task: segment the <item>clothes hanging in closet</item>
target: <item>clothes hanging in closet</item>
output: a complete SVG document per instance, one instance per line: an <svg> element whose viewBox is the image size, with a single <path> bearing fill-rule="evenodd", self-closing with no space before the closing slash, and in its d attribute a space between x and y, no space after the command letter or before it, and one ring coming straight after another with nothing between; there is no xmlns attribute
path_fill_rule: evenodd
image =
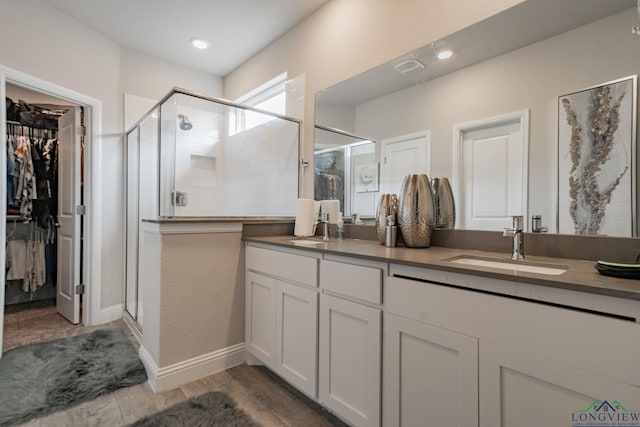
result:
<svg viewBox="0 0 640 427"><path fill-rule="evenodd" d="M7 237L5 264L6 270L6 281L22 280L21 288L25 292L33 294L45 284L55 285L55 272L51 265L53 260L54 231L43 229L34 223L20 225L29 227L26 232L14 234L15 230L9 233Z"/></svg>
<svg viewBox="0 0 640 427"><path fill-rule="evenodd" d="M7 210L8 218L13 218L13 228L7 227L6 258L6 285L8 290L28 293L30 299L51 295L49 288L37 293L45 285L56 286L57 268L56 229L58 203L57 199L58 183L58 142L56 138L58 119L67 109L51 110L21 102L15 104L7 97L7 133L6 137L7 177ZM25 301L19 297L14 303Z"/></svg>
<svg viewBox="0 0 640 427"><path fill-rule="evenodd" d="M35 220L44 228L56 222L57 208L57 198L58 146L56 136L59 119L69 107L46 106L31 105L20 99L17 103L6 96L7 138L7 198L8 214L20 215L23 221Z"/></svg>
<svg viewBox="0 0 640 427"><path fill-rule="evenodd" d="M52 138L33 138L28 136L8 134L7 139L7 205L10 213L18 213L24 221L30 221L36 219L41 226L48 227L52 217L54 223L57 210L57 140Z"/></svg>

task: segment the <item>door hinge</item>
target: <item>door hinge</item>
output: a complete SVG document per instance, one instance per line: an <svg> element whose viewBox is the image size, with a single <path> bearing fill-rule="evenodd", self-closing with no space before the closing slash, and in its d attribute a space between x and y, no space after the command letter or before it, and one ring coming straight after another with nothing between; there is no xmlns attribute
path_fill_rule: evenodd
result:
<svg viewBox="0 0 640 427"><path fill-rule="evenodd" d="M75 286L75 294L77 295L81 295L85 294L85 286L84 284L80 284Z"/></svg>
<svg viewBox="0 0 640 427"><path fill-rule="evenodd" d="M86 127L83 125L78 125L76 128L76 134L79 136L85 136L86 134Z"/></svg>
<svg viewBox="0 0 640 427"><path fill-rule="evenodd" d="M76 208L76 214L79 215L85 215L86 213L86 206L84 205L77 205Z"/></svg>

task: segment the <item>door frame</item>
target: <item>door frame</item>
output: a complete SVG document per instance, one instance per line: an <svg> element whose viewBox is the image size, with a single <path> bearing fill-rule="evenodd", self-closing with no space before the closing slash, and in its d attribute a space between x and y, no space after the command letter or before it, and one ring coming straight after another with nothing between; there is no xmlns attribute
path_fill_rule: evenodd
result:
<svg viewBox="0 0 640 427"><path fill-rule="evenodd" d="M0 65L0 135L6 135L6 83L10 83L53 96L73 103L85 108L86 143L84 153L84 203L87 207L87 212L84 218L84 229L85 243L82 250L84 281L86 285L82 310L82 324L87 325L99 324L101 289L101 244L99 199L95 196L101 193L101 169L99 152L97 148L101 140L102 130L102 101L22 72ZM6 174L0 174L0 260L6 259ZM0 154L0 170L6 170L6 149L1 149ZM4 318L5 293L0 291L0 318ZM2 353L2 342L4 321L0 321L0 358ZM5 269L0 267L0 283L5 284Z"/></svg>
<svg viewBox="0 0 640 427"><path fill-rule="evenodd" d="M523 179L521 192L525 195L522 199L522 210L524 218L524 225L526 231L528 228L528 204L529 196L528 192L529 174L529 119L530 113L529 109L525 109L472 121L454 124L452 134L453 134L452 153L452 190L455 200L461 201L462 154L463 152L462 148L464 135L467 132L487 127L491 127L515 122L519 123L522 137L523 147L523 159L521 167ZM455 228L460 228L461 213L456 216L456 221Z"/></svg>

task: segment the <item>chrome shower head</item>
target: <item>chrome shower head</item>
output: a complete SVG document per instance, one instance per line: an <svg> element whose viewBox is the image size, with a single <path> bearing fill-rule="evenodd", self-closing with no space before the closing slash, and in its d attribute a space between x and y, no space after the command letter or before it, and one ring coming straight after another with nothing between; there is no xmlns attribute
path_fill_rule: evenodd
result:
<svg viewBox="0 0 640 427"><path fill-rule="evenodd" d="M186 131L191 130L193 126L186 115L181 114L177 114L180 121L179 124L180 129Z"/></svg>

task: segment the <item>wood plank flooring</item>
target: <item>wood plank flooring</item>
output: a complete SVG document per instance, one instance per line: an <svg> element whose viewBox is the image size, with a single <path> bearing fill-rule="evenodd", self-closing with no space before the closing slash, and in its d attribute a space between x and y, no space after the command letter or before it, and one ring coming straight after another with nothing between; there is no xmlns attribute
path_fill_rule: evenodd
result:
<svg viewBox="0 0 640 427"><path fill-rule="evenodd" d="M243 364L227 370L164 392L154 393L147 383L122 389L63 411L22 424L31 427L64 427L125 426L147 415L151 414L192 397L210 391L224 391L235 400L238 407L242 409L256 421L266 427L298 427L347 426L320 406L286 383L266 368ZM19 345L90 332L97 328L120 326L128 334L132 336L124 321L120 320L106 325L95 327L79 327L69 324L60 323L60 328L49 327L46 331L25 333ZM5 318L5 328L16 319L11 317L13 313L6 313ZM21 321L13 324L29 325L25 320L29 313L21 313ZM32 338L30 342L25 338L28 334ZM5 338L4 346L8 346Z"/></svg>
<svg viewBox="0 0 640 427"><path fill-rule="evenodd" d="M234 399L238 407L242 409L256 421L266 427L275 426L286 426L290 427L303 426L347 426L313 402L286 384L265 368L243 364L230 369L168 391L154 393L147 383L117 390L112 393L61 412L27 422L22 426L37 427L62 426L66 427L125 426L141 418L197 395L210 391L223 391Z"/></svg>

